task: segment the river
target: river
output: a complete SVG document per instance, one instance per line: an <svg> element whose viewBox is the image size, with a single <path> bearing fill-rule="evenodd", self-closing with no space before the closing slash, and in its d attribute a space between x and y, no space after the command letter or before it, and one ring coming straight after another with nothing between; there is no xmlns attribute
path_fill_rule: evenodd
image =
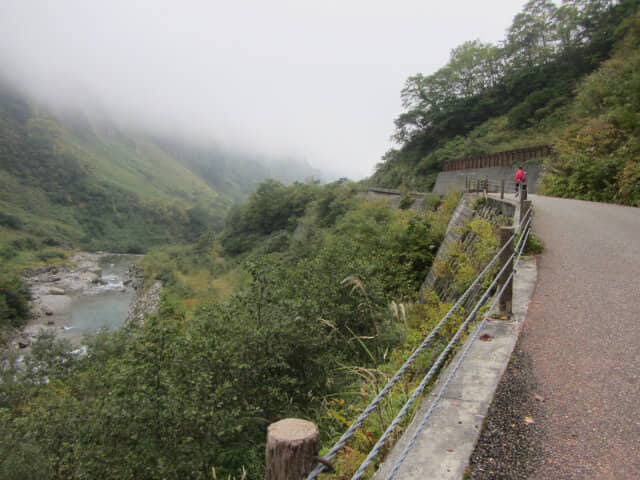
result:
<svg viewBox="0 0 640 480"><path fill-rule="evenodd" d="M34 298L35 317L25 328L20 338L16 340L17 344L28 345L35 339L41 330L52 331L60 338L68 339L74 345L79 345L83 336L104 329L115 329L122 325L127 316L129 307L135 295L135 290L126 284L129 268L140 256L129 255L79 252L72 259L70 267L58 268L46 268L30 277L29 281Z"/></svg>
<svg viewBox="0 0 640 480"><path fill-rule="evenodd" d="M103 256L99 261L99 265L102 269L101 279L104 284L99 286L100 291L92 295L83 295L73 296L69 305L68 322L64 330L64 336L70 336L74 337L80 334L92 333L101 329L114 329L119 327L126 318L128 309L134 295L134 290L124 285L128 268L135 261L136 257L125 255Z"/></svg>

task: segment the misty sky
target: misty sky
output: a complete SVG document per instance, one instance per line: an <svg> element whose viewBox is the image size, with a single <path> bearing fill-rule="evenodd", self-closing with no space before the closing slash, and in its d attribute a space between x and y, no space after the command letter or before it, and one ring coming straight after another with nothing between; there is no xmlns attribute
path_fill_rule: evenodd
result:
<svg viewBox="0 0 640 480"><path fill-rule="evenodd" d="M497 43L527 0L387 0L295 1L273 0L175 0L0 0L0 62L4 73L19 79L21 84L56 102L98 101L121 121L212 138L226 146L298 158L329 174L357 179L370 175L382 155L392 146L393 120L401 112L400 92L407 77L418 72L431 73L445 64L451 49L469 39Z"/></svg>

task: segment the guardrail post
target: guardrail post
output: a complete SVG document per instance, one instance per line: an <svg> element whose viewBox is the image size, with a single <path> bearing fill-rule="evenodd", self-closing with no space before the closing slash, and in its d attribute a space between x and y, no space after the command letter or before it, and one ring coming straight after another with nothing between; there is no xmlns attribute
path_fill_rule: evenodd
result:
<svg viewBox="0 0 640 480"><path fill-rule="evenodd" d="M520 203L520 207L521 217L525 212L526 214L526 210L523 209L524 205L527 200L527 188L525 183L520 183L519 194Z"/></svg>
<svg viewBox="0 0 640 480"><path fill-rule="evenodd" d="M499 289L501 289L504 282L509 276L513 269L513 263L511 257L514 250L514 244L512 241L503 251L500 257L500 269L506 264L508 263L512 264L506 268L502 275L502 279L499 283ZM513 283L509 279L509 283L506 287L499 301L499 306L501 313L508 315L512 313ZM514 231L514 227L502 227L500 231L500 237L501 247L505 245L513 235Z"/></svg>
<svg viewBox="0 0 640 480"><path fill-rule="evenodd" d="M532 202L533 201L525 200L526 201L521 200L520 205L520 227L521 229L524 225L523 219L524 219L526 214L529 210L531 208Z"/></svg>
<svg viewBox="0 0 640 480"><path fill-rule="evenodd" d="M505 181L503 178L501 181L500 194L500 198L503 199L504 199L504 197Z"/></svg>
<svg viewBox="0 0 640 480"><path fill-rule="evenodd" d="M319 448L319 434L317 426L311 422L305 420L289 418L273 423L268 427L267 434L265 480L301 480L307 477L315 465Z"/></svg>

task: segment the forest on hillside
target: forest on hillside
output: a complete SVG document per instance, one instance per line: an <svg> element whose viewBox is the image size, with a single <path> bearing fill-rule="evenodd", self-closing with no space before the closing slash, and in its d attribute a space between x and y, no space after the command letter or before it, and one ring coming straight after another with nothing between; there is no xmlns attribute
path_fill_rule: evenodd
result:
<svg viewBox="0 0 640 480"><path fill-rule="evenodd" d="M35 342L23 369L15 363L17 353L4 351L0 357L0 478L209 478L214 466L222 479L246 471L250 479L262 477L265 430L268 423L289 415L314 419L321 425L325 442L341 432L345 421L376 388L377 382L361 385L362 376L393 367L429 326L423 316L430 310L435 321L444 306L434 299L408 317L402 304L414 298L435 255L458 197L428 199L426 212L393 208L383 201L369 202L358 196L359 186L350 183L285 185L271 180L260 185L247 202L228 214L224 233L218 240L208 233L188 246L169 246L151 251L143 260L147 282L162 281L165 287L160 312L139 324L87 338L88 356L70 354L71 346L45 335Z"/></svg>
<svg viewBox="0 0 640 480"><path fill-rule="evenodd" d="M637 67L639 32L638 2L634 0L564 0L560 6L549 0L530 0L515 18L503 41L496 45L472 40L452 49L449 63L431 75L417 74L408 78L402 92L403 112L395 119L397 148L388 151L369 181L371 185L430 190L445 160L544 144L554 145L557 156L548 159L547 175L543 181L543 191L553 195L639 205L638 128L637 113L639 109Z"/></svg>

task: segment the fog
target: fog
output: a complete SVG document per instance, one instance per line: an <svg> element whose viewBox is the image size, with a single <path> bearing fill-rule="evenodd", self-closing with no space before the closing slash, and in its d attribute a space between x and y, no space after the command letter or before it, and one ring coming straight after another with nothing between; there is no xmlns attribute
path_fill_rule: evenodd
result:
<svg viewBox="0 0 640 480"><path fill-rule="evenodd" d="M383 154L392 146L393 120L401 112L400 93L407 77L418 72L429 74L445 64L451 49L467 40L501 41L515 14L521 10L525 0L465 0L438 2L425 0L221 1L113 0L105 1L69 0L2 0L0 8L0 58L2 72L38 98L59 105L98 105L121 123L167 132L178 132L233 148L304 160L330 178L344 175L357 180L371 174Z"/></svg>

